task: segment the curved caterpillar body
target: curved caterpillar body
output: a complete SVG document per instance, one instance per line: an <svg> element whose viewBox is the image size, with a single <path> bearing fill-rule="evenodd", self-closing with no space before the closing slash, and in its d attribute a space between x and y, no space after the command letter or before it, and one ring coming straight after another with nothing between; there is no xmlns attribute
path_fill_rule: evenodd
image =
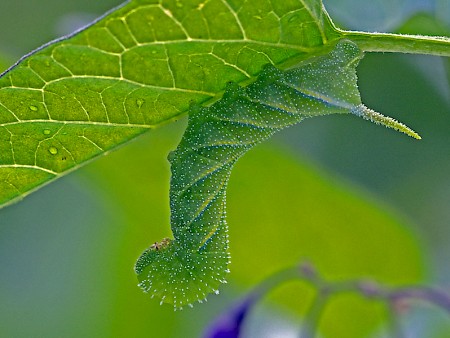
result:
<svg viewBox="0 0 450 338"><path fill-rule="evenodd" d="M285 127L295 124L308 117L337 113L352 113L392 127L406 132L403 125L370 110L362 105L356 83L356 66L363 55L352 42L339 42L331 53L303 66L282 72L271 65L266 66L257 80L245 88L233 83L229 84L222 99L207 108L199 107L192 108L185 133L177 149L169 155L172 173L170 191L171 223L174 240L165 239L146 250L137 261L135 268L142 290L160 298L162 302L172 303L177 308L205 299L208 293L217 292L220 283L225 282L230 256L228 249L228 241L225 206L226 187L234 163L251 148Z"/></svg>

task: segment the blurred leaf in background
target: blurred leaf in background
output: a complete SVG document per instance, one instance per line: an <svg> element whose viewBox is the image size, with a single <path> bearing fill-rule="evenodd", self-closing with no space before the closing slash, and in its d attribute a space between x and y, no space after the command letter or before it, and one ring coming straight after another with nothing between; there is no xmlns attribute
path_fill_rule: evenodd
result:
<svg viewBox="0 0 450 338"><path fill-rule="evenodd" d="M154 241L169 235L169 170L166 154L175 148L184 128L184 123L173 124L151 132L118 151L43 189L16 205L0 210L0 325L3 335L9 337L110 337L156 336L161 337L197 337L211 319L254 284L281 268L298 263L302 259L309 259L329 278L369 277L391 284L422 282L431 273L435 278L432 283L450 280L448 244L450 240L448 203L450 199L449 104L444 95L449 90L426 77L426 72L417 68L418 57L390 55L368 55L359 68L360 85L365 102L382 112L391 113L420 131L425 138L419 143L352 117L327 117L306 122L285 132L273 142L260 146L241 159L231 177L228 195L228 208L232 260L229 284L222 288L220 296L212 296L207 304L197 304L193 309L177 312L150 299L139 290L132 267L139 254ZM69 24L66 18L92 18L119 3L115 1L90 2L86 1L64 2L48 0L37 3L29 0L19 2L5 1L0 4L1 24L0 49L14 59L63 32L58 28ZM386 316L383 307L355 297L343 297L335 301L325 313L322 331L325 337L365 337L382 328L382 319ZM288 325L297 326L313 295L312 290L299 283L292 283L273 292L261 308L265 316L299 321ZM247 334L261 338L263 325L268 317L251 317ZM425 57L428 67L444 69L442 59ZM445 317L436 315L433 320L445 330ZM338 0L324 3L336 7L340 5ZM424 319L423 313L418 311L414 318ZM315 165L305 158L305 154L314 159ZM429 326L422 331L431 337ZM363 187L357 189L352 181Z"/></svg>

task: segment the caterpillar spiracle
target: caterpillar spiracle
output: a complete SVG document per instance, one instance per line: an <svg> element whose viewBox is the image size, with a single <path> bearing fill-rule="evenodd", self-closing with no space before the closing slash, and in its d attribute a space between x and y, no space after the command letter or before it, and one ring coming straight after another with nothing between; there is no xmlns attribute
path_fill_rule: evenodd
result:
<svg viewBox="0 0 450 338"><path fill-rule="evenodd" d="M176 309L204 299L210 292L218 293L218 286L225 281L230 259L226 218L226 188L233 166L240 157L253 147L283 128L293 125L309 117L331 114L354 114L401 131L419 139L417 134L399 122L368 109L361 102L357 86L356 67L363 55L356 45L348 41L340 41L329 54L315 59L311 62L295 68L282 71L271 65L265 67L256 81L244 88L234 83L230 83L221 99L208 107L193 107L189 115L188 126L177 149L169 155L171 170L170 194L171 224L174 239L166 239L153 245L140 256L135 267L140 287L146 292L161 299L161 303L172 303Z"/></svg>

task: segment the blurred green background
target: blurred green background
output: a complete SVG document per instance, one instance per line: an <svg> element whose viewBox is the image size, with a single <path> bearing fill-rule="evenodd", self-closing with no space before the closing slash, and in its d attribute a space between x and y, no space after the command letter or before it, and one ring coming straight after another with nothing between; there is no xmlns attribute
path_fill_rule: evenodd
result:
<svg viewBox="0 0 450 338"><path fill-rule="evenodd" d="M220 296L211 296L206 304L198 304L192 309L176 312L169 306L161 306L138 289L132 265L141 252L152 243L170 235L168 201L169 169L166 156L175 147L183 132L184 120L150 132L115 152L44 188L17 204L0 210L0 337L198 337L209 321L266 277L284 267L308 260L330 279L371 278L390 285L425 283L448 288L450 283L450 61L436 57L380 54L369 54L358 67L360 90L367 106L405 122L424 137L419 142L351 116L329 116L305 121L253 150L238 163L231 177L228 196L228 210L232 259L229 283L222 287ZM121 1L1 0L0 5L0 63L7 67L24 54L44 43L83 25ZM450 35L450 4L448 0L381 0L375 1L325 0L325 4L339 26L352 29ZM314 292L300 283L291 283L271 293L246 322L245 337L297 337L302 316L311 302ZM388 337L384 305L353 296L335 298L324 314L321 330L324 337ZM401 320L410 337L448 337L450 321L443 312L431 307L416 307Z"/></svg>

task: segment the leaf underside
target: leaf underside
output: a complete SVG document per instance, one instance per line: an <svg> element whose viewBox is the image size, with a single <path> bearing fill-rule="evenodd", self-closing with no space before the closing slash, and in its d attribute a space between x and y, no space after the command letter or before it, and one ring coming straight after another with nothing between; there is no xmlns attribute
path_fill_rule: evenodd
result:
<svg viewBox="0 0 450 338"><path fill-rule="evenodd" d="M51 180L79 167L88 161L139 135L149 129L171 120L188 111L190 102L202 103L220 95L229 81L240 83L256 78L265 64L277 65L307 58L314 53L320 52L328 42L338 37L320 1L310 0L271 1L243 0L178 1L136 0L124 4L84 30L44 46L22 59L0 77L0 206L21 198Z"/></svg>

